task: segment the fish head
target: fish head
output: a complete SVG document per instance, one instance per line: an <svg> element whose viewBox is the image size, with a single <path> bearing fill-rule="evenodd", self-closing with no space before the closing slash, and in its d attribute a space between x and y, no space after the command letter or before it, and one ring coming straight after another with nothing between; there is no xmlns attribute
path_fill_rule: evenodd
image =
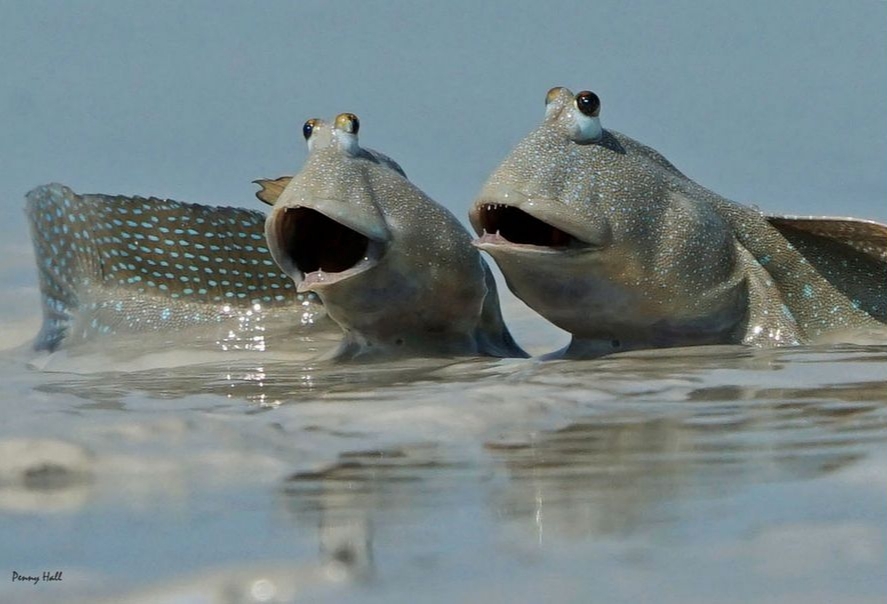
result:
<svg viewBox="0 0 887 604"><path fill-rule="evenodd" d="M342 115L337 118L350 132L319 119L308 119L302 128L310 152L302 170L288 180L278 195L266 222L266 236L272 256L279 266L296 281L301 291L308 291L315 282L319 288L367 270L378 263L391 237L382 213L373 196L367 166L358 161L354 149L359 120Z"/></svg>
<svg viewBox="0 0 887 604"><path fill-rule="evenodd" d="M622 346L675 345L681 337L670 334L681 329L709 331L736 323L740 314L732 233L712 205L688 192L693 184L657 152L621 134L606 129L601 125L599 97L588 90L575 94L563 87L549 90L543 122L520 141L483 186L470 211L470 221L478 236L475 246L489 253L501 268L511 290L536 311L577 338L615 342Z"/></svg>
<svg viewBox="0 0 887 604"><path fill-rule="evenodd" d="M358 140L359 120L352 114L340 114L331 125L316 119L306 122L305 133L310 152L302 169L285 185L266 221L266 236L273 259L296 282L299 291L314 291L321 299L330 317L362 345L426 347L420 340L456 333L468 334L478 322L486 291L483 261L470 243L470 236L449 211L437 204L407 179L400 167L386 155L361 147Z"/></svg>

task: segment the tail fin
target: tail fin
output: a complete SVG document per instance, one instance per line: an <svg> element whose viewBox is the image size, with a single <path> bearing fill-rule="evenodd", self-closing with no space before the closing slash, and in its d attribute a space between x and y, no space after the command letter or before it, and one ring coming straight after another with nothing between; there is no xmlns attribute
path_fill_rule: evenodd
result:
<svg viewBox="0 0 887 604"><path fill-rule="evenodd" d="M292 280L277 270L264 242L264 216L261 212L225 207L213 207L149 198L75 194L71 189L59 184L48 184L28 192L26 207L37 263L44 318L43 325L35 343L37 350L55 350L68 334L75 318L87 302L102 298L102 288L128 292L134 299L145 300L139 308L154 312L151 301L161 299L221 305L244 306L259 303L266 305L284 305L297 300Z"/></svg>

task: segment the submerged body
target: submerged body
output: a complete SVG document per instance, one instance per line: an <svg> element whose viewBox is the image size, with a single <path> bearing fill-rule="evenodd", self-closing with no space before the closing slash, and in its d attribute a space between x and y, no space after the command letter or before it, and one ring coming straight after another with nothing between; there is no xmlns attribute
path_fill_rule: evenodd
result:
<svg viewBox="0 0 887 604"><path fill-rule="evenodd" d="M655 151L619 133L600 127L598 98L588 91L575 95L562 87L549 91L545 121L516 147L486 182L471 211L471 222L480 237L474 244L492 255L503 271L510 288L533 309L574 336L565 353L570 356L593 356L621 350L703 344L787 345L848 336L855 330L883 330L887 321L887 226L855 219L771 217L726 199L693 182Z"/></svg>
<svg viewBox="0 0 887 604"><path fill-rule="evenodd" d="M300 292L316 292L330 317L346 334L334 356L344 358L397 354L444 355L526 356L513 340L502 319L493 276L457 219L410 182L395 161L377 152L360 147L357 139L358 121L354 114L340 114L332 125L310 119L303 130L311 152L301 171L289 180L266 181L261 198L275 203L265 225L269 251L285 273L291 276Z"/></svg>

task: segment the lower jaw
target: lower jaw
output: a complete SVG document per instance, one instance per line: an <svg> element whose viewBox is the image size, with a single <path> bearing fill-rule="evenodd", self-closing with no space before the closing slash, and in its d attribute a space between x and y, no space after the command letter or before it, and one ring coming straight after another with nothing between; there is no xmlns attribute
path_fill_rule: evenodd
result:
<svg viewBox="0 0 887 604"><path fill-rule="evenodd" d="M321 294L325 288L341 283L369 269L373 265L365 265L367 266L353 267L345 271L337 272L326 272L319 270L304 274L302 279L297 286L297 291L300 293L308 291L313 291Z"/></svg>
<svg viewBox="0 0 887 604"><path fill-rule="evenodd" d="M321 269L309 272L300 272L301 280L297 285L297 292L314 291L321 294L324 288L342 283L377 266L384 251L378 246L371 242L370 247L365 257L349 268L340 271L332 272Z"/></svg>
<svg viewBox="0 0 887 604"><path fill-rule="evenodd" d="M563 250L545 246L540 246L529 244L519 244L510 242L502 238L493 240L482 237L472 241L472 245L477 248L493 255L499 254L508 255L555 255L563 253Z"/></svg>
<svg viewBox="0 0 887 604"><path fill-rule="evenodd" d="M315 291L340 280L336 277L336 273L324 273L321 271L316 271L314 272L305 274L303 278L297 285L297 292L301 293L311 291Z"/></svg>
<svg viewBox="0 0 887 604"><path fill-rule="evenodd" d="M498 233L493 234L486 232L472 241L473 246L492 254L515 255L557 256L568 258L586 254L597 249L589 244L581 243L576 240L569 246L555 246L513 242Z"/></svg>

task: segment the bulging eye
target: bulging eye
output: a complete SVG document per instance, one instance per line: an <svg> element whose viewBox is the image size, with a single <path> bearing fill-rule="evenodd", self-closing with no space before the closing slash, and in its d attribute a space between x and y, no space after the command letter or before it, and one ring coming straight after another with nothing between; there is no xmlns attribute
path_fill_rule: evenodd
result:
<svg viewBox="0 0 887 604"><path fill-rule="evenodd" d="M545 104L546 106L553 102L563 88L561 87L553 87L547 92L545 100Z"/></svg>
<svg viewBox="0 0 887 604"><path fill-rule="evenodd" d="M576 107L578 108L581 113L589 117L598 117L600 110L600 99L596 94L590 91L582 91L576 95L575 100Z"/></svg>
<svg viewBox="0 0 887 604"><path fill-rule="evenodd" d="M316 125L317 120L313 118L306 121L303 125L302 132L304 137L306 141L311 137L313 132Z"/></svg>
<svg viewBox="0 0 887 604"><path fill-rule="evenodd" d="M352 113L343 113L336 116L335 124L337 128L345 132L356 135L359 131L360 123L358 117Z"/></svg>

